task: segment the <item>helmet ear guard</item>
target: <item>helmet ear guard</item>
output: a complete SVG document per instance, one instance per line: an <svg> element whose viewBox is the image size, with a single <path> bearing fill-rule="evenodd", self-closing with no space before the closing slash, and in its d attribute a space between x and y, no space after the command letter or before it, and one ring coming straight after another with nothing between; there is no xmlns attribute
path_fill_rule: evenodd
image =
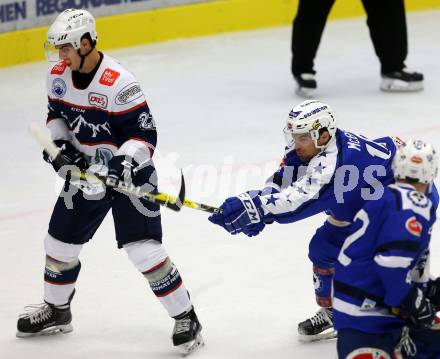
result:
<svg viewBox="0 0 440 359"><path fill-rule="evenodd" d="M336 121L330 106L321 102L307 100L296 106L291 110L286 121L286 125L283 131L287 142L288 146L293 146L293 139L291 135L305 133L309 133L316 147L317 148L324 149L328 146L329 142L323 145L319 145L318 141L324 129L327 130L331 138L334 138L337 128Z"/></svg>

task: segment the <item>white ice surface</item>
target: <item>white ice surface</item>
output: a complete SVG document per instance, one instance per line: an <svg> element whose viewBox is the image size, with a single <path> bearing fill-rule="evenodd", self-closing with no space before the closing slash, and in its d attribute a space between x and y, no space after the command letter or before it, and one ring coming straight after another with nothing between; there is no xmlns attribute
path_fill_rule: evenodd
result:
<svg viewBox="0 0 440 359"><path fill-rule="evenodd" d="M72 305L74 330L72 334L21 340L15 338L16 320L24 305L40 302L42 297L43 240L56 194L55 177L50 167L41 160L41 152L27 132L28 123L35 120L44 122L46 110L45 80L46 62L0 70L0 147L2 155L2 175L0 179L0 231L1 237L0 272L1 283L0 308L0 358L10 359L71 358L113 359L178 358L170 344L170 334L173 323L150 291L143 277L137 273L123 251L116 250L111 218L107 218L92 241L81 253L82 268L77 287L77 295ZM294 86L290 73L290 26L271 29L172 42L111 52L137 76L147 95L159 129L158 165L162 191L176 193L180 166L185 169L189 198L218 206L225 196L260 186L282 156L284 143L282 133L283 124L290 107L302 100L294 95ZM163 210L164 241L171 256L178 266L203 324L206 347L194 356L201 358L265 359L270 358L335 358L335 341L306 345L297 342L296 324L315 311L311 266L307 258L308 241L323 218L319 216L292 225L270 225L256 240L241 236L233 237L208 222L206 213L185 209L179 214ZM407 66L425 72L425 91L413 94L386 94L379 91L379 68L364 20L339 21L328 24L317 59L319 98L333 107L341 127L373 137L390 134L419 137L431 141L440 149L440 61L439 34L440 12L412 14L408 15L410 52ZM435 229L432 243L433 273L440 273L440 233Z"/></svg>

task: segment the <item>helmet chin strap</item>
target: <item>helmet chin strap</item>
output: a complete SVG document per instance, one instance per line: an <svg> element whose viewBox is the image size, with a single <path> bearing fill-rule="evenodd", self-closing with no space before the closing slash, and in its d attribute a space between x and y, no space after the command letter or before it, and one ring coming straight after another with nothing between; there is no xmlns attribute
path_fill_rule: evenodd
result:
<svg viewBox="0 0 440 359"><path fill-rule="evenodd" d="M80 65L78 70L81 70L84 64L85 58L93 51L94 47L94 45L86 54L82 55L81 56L80 49L77 50L77 52L81 59Z"/></svg>

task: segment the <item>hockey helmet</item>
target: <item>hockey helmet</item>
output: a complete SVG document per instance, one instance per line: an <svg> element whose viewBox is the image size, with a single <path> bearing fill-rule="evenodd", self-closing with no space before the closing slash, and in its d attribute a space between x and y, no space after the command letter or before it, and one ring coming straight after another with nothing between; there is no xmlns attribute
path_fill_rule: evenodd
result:
<svg viewBox="0 0 440 359"><path fill-rule="evenodd" d="M335 118L329 105L315 100L307 100L296 106L291 110L286 121L286 125L283 131L287 142L288 146L293 146L293 135L298 134L309 133L317 149L318 148L323 149L327 147L328 143L324 145L318 145L318 140L320 136L320 130L326 128L332 139L334 137L337 127Z"/></svg>
<svg viewBox="0 0 440 359"><path fill-rule="evenodd" d="M68 9L61 12L49 28L47 34L47 41L45 44L46 51L54 51L57 46L67 44L71 44L76 51L81 47L81 40L84 35L88 33L92 41L96 43L98 39L96 28L96 22L92 14L86 10L78 9Z"/></svg>
<svg viewBox="0 0 440 359"><path fill-rule="evenodd" d="M420 140L408 139L405 143L398 147L392 163L392 167L395 179L411 179L424 184L431 184L438 174L438 155L432 145Z"/></svg>

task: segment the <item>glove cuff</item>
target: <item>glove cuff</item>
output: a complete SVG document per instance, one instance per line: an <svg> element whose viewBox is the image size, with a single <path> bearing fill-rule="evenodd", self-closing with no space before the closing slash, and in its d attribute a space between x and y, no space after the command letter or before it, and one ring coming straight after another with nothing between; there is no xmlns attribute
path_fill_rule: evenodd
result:
<svg viewBox="0 0 440 359"><path fill-rule="evenodd" d="M246 192L242 193L237 196L238 198L242 203L249 217L250 221L251 224L260 223L263 219L263 217L261 211L261 201L259 197L257 196L253 198Z"/></svg>

